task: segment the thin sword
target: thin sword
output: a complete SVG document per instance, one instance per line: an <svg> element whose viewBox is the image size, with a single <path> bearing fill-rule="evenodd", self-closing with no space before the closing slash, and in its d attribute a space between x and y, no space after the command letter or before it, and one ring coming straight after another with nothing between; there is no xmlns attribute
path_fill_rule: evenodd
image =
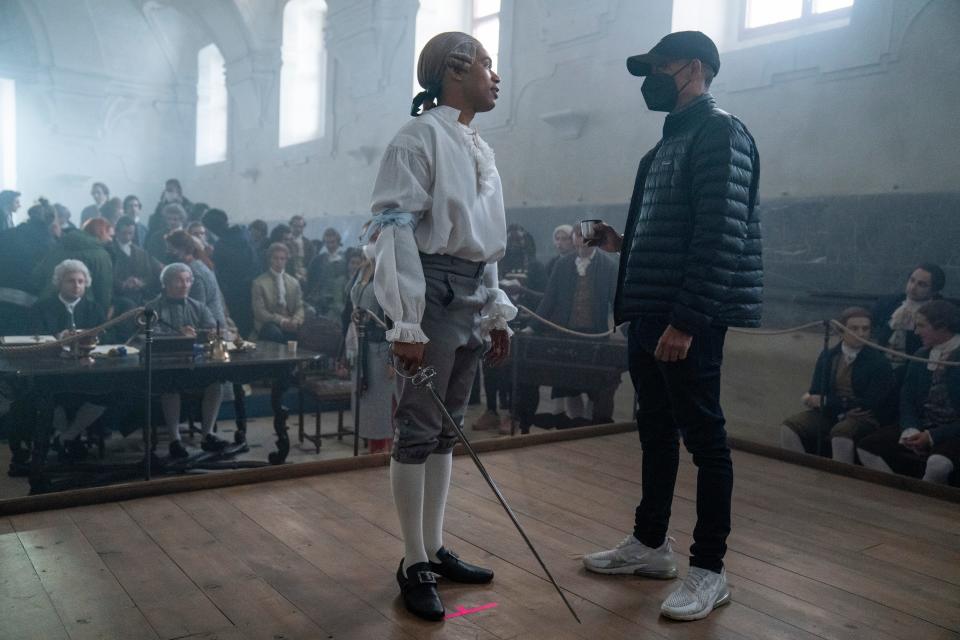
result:
<svg viewBox="0 0 960 640"><path fill-rule="evenodd" d="M582 622L524 530L512 509L509 505L496 484L490 476L459 425L452 417L437 392L433 380L438 375L434 368L429 366L420 369L412 378L412 384L418 388L425 387L430 393L445 418L453 425L460 440L480 472L492 490L502 506L551 582L572 615L578 623L582 624Z"/></svg>

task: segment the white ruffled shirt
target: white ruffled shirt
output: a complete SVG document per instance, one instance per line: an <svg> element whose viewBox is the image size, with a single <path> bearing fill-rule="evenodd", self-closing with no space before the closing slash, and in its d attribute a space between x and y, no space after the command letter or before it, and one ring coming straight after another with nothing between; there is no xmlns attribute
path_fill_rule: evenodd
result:
<svg viewBox="0 0 960 640"><path fill-rule="evenodd" d="M286 289L284 279L284 272L276 272L271 267L270 272L275 281L277 292L277 306L284 309L286 305Z"/></svg>
<svg viewBox="0 0 960 640"><path fill-rule="evenodd" d="M848 365L853 363L856 359L859 354L862 350L862 347L856 347L858 348L851 347L844 343L842 343L841 348L842 353L845 361Z"/></svg>
<svg viewBox="0 0 960 640"><path fill-rule="evenodd" d="M578 254L575 260L575 267L579 276L584 278L586 275L592 260L595 256L596 250L594 249L586 258Z"/></svg>
<svg viewBox="0 0 960 640"><path fill-rule="evenodd" d="M372 198L371 210L376 215L392 210L408 212L414 216L415 225L385 225L376 241L375 296L394 326L385 334L388 341L424 343L430 341L420 327L425 307L425 281L418 253L449 255L470 261L486 263L482 281L489 295L481 313L481 332L485 337L493 329L510 330L506 323L517 315L517 309L498 285L497 261L504 255L506 244L506 224L501 181L495 165L493 150L480 138L476 130L459 122L459 111L449 106L437 106L406 124L389 144L382 159Z"/></svg>

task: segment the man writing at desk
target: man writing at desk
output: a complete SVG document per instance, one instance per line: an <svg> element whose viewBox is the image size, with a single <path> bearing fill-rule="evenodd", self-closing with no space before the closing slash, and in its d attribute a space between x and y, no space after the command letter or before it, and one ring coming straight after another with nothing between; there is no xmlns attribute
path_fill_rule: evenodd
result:
<svg viewBox="0 0 960 640"><path fill-rule="evenodd" d="M196 337L200 331L215 330L216 323L210 310L202 303L187 296L194 281L189 265L181 263L170 263L161 272L162 294L146 305L157 313L156 330L159 335L178 335ZM201 405L201 419L203 438L200 447L206 452L219 452L228 446L228 442L217 437L212 432L222 401L222 388L220 382L213 382L204 389ZM189 453L181 442L179 430L181 397L179 393L162 393L161 398L162 413L170 435L169 453L171 458L187 458Z"/></svg>
<svg viewBox="0 0 960 640"><path fill-rule="evenodd" d="M106 322L105 310L86 293L92 282L89 270L81 260L69 259L60 262L54 269L52 281L56 292L39 299L31 311L31 325L34 333L44 335L54 335L59 338L70 332L93 328ZM62 393L55 396L56 407L53 414L53 428L59 434L61 459L66 462L81 461L86 456L86 449L82 442L83 433L103 415L107 400L105 396L74 393Z"/></svg>

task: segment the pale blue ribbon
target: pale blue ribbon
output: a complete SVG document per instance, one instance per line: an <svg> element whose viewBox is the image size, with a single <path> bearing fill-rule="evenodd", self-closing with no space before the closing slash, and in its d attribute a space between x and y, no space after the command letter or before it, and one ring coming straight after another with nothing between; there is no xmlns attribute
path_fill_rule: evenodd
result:
<svg viewBox="0 0 960 640"><path fill-rule="evenodd" d="M409 225L415 229L417 220L413 213L396 209L388 209L381 213L373 215L366 230L360 235L359 241L365 244L373 233L387 226L400 226Z"/></svg>

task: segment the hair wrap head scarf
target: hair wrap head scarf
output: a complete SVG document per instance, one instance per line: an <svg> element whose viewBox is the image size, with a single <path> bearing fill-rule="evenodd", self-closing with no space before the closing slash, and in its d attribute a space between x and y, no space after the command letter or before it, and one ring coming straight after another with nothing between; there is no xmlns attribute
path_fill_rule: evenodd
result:
<svg viewBox="0 0 960 640"><path fill-rule="evenodd" d="M411 115L415 117L421 115L421 106L424 112L435 106L435 102L441 95L443 79L447 68L463 73L467 72L475 60L478 51L482 46L480 42L468 34L460 32L443 32L431 38L424 47L420 54L417 67L417 76L419 84L425 89L413 99Z"/></svg>

